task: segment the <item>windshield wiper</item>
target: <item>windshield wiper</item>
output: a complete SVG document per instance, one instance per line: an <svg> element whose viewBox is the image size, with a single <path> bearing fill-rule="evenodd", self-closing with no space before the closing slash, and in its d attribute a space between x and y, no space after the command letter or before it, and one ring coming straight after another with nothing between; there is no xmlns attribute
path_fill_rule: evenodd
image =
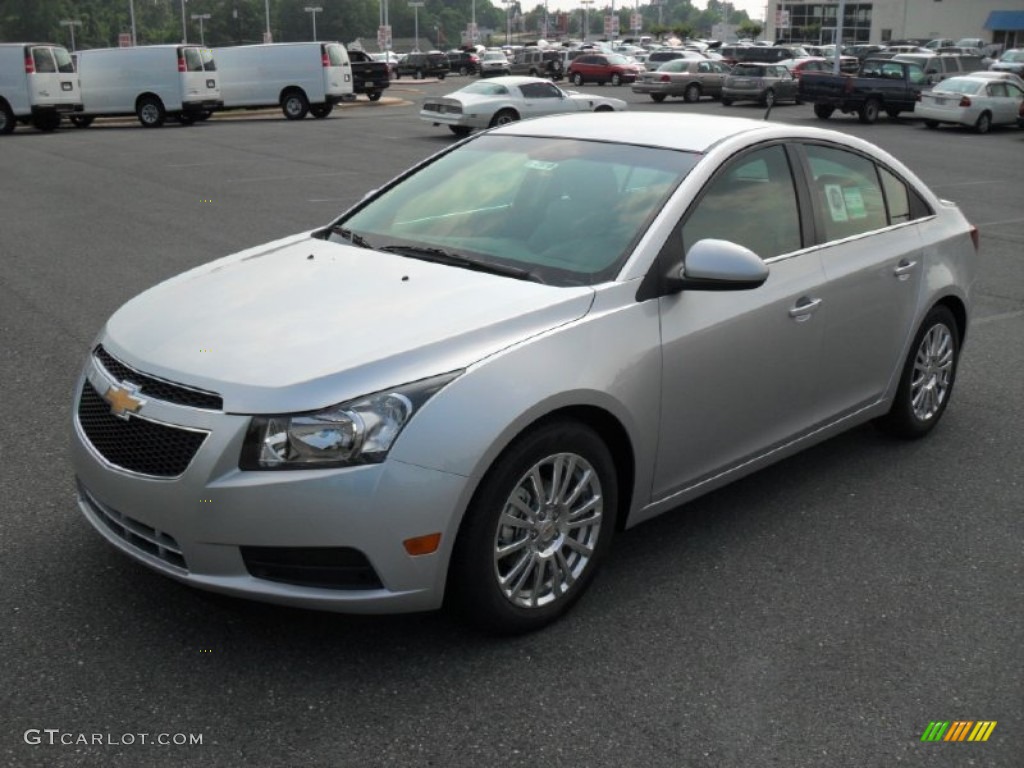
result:
<svg viewBox="0 0 1024 768"><path fill-rule="evenodd" d="M475 259L439 248L431 247L399 245L386 245L377 249L431 262L451 265L473 270L541 283L545 282L535 273L526 269L509 265L498 264Z"/></svg>
<svg viewBox="0 0 1024 768"><path fill-rule="evenodd" d="M373 249L373 246L368 243L362 236L356 233L351 230L340 225L331 225L323 232L326 234L335 234L351 242L352 244L362 248Z"/></svg>

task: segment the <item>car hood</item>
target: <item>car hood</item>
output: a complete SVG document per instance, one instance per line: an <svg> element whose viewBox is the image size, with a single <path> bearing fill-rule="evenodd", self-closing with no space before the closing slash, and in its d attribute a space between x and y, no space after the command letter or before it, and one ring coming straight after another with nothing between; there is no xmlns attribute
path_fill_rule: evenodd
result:
<svg viewBox="0 0 1024 768"><path fill-rule="evenodd" d="M278 413L316 409L389 387L465 367L518 342L579 318L588 312L594 293L589 287L560 288L324 241L305 234L222 259L172 278L129 301L111 317L100 340L107 350L130 366L160 378L221 394L226 411L241 413Z"/></svg>

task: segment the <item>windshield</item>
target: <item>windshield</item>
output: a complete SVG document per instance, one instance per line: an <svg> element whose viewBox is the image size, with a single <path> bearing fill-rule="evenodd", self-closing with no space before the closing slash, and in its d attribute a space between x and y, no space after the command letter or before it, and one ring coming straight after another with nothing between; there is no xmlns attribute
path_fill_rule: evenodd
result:
<svg viewBox="0 0 1024 768"><path fill-rule="evenodd" d="M637 240L700 156L671 150L601 142L485 134L441 156L334 225L347 229L349 236L333 235L340 242L352 241L355 234L370 249L438 248L449 254L500 267L515 267L546 283L556 285L597 284L614 278Z"/></svg>
<svg viewBox="0 0 1024 768"><path fill-rule="evenodd" d="M608 64L615 65L624 65L629 63L627 59L623 56L618 54L612 54L607 56Z"/></svg>
<svg viewBox="0 0 1024 768"><path fill-rule="evenodd" d="M1018 50L1013 50L1005 52L1000 60L1006 62L1024 62L1024 51Z"/></svg>

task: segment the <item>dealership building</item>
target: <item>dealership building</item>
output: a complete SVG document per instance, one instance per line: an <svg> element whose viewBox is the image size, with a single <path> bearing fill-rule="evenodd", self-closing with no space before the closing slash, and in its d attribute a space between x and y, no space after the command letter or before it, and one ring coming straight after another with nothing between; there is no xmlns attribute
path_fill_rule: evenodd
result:
<svg viewBox="0 0 1024 768"><path fill-rule="evenodd" d="M1024 47L1024 0L874 0L870 2L856 2L848 0L845 4L842 38L845 43L883 43L893 40L912 38L937 39L982 38L987 43L1000 44L1006 48ZM839 1L835 0L767 0L764 37L769 40L789 40L826 44L835 42Z"/></svg>

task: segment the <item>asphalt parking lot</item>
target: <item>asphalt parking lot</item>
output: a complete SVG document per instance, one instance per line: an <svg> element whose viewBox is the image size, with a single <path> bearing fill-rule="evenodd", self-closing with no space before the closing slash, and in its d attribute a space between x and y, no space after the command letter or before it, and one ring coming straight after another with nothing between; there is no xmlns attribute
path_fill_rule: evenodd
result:
<svg viewBox="0 0 1024 768"><path fill-rule="evenodd" d="M177 585L127 560L102 541L76 510L67 449L73 381L95 334L117 306L155 282L219 256L325 223L368 191L455 139L416 117L419 99L460 87L462 78L437 83L400 81L380 103L343 108L326 119L291 123L272 113L149 131L127 120L45 135L23 128L0 139L4 194L0 248L0 327L3 333L0 552L6 630L0 636L0 762L13 766L704 766L747 768L766 766L1021 766L1024 753L1024 480L1024 131L1003 128L983 137L952 127L930 132L911 119L865 126L846 116L827 125L867 138L898 156L940 195L956 201L981 231L980 286L952 404L939 428L924 442L896 443L865 426L620 535L599 580L570 615L542 633L501 640L475 634L442 614L362 618L291 610L212 596ZM998 721L986 743L921 743L921 733L934 720ZM636 109L763 116L758 106L653 101L605 86ZM808 105L775 107L772 120L819 124ZM330 301L330 295L281 299Z"/></svg>

